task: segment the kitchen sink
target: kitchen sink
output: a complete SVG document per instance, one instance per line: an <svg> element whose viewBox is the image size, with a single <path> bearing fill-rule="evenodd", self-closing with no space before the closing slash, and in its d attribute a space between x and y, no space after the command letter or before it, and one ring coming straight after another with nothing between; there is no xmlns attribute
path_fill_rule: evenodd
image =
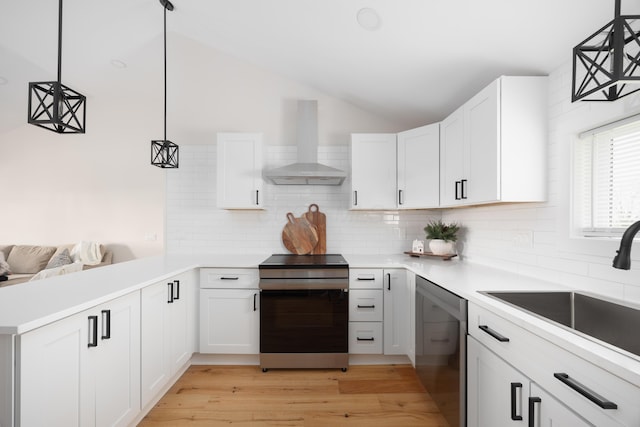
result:
<svg viewBox="0 0 640 427"><path fill-rule="evenodd" d="M640 336L638 329L640 322L640 309L576 292L560 291L487 291L482 293L575 331L597 339L634 354L640 357Z"/></svg>

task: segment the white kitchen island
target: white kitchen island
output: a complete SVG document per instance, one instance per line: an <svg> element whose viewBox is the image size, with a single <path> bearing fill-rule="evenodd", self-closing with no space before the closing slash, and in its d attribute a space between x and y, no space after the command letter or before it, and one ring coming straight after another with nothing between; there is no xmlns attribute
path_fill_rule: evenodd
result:
<svg viewBox="0 0 640 427"><path fill-rule="evenodd" d="M189 273L197 280L196 271L202 267L233 268L257 268L259 263L267 258L268 254L237 255L164 256L142 259L72 274L0 289L0 427L28 425L20 422L20 389L22 360L26 360L21 347L23 337L63 323L84 312L100 317L106 306L109 310L114 302L124 302L128 315L139 318L133 324L140 325L140 297L144 289ZM437 259L412 258L406 255L344 255L352 268L406 269L431 281L468 300L480 310L485 310L537 337L570 353L581 360L597 366L635 389L640 388L640 358L583 337L482 294L477 291L490 290L565 290L559 285L483 266L466 263L458 260L444 261ZM77 425L94 425L80 422L85 419L85 408L70 408L78 411ZM138 420L146 409L143 404L131 418ZM77 338L85 342L92 337L76 332ZM139 344L130 344L128 348L139 351ZM192 352L198 352L195 342ZM114 305L114 311L122 305ZM56 369L54 364L47 369ZM132 337L137 337L134 329Z"/></svg>

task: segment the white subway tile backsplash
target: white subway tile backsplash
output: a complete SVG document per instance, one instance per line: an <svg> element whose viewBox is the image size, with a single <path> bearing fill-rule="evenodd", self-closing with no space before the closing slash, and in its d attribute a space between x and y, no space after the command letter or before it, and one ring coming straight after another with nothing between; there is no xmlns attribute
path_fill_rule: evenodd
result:
<svg viewBox="0 0 640 427"><path fill-rule="evenodd" d="M371 212L349 211L349 186L347 181L341 186L278 186L264 183L265 210L259 211L228 210L218 209L216 205L216 145L180 145L181 168L167 172L166 247L167 253L230 253L263 252L267 253L286 252L281 240L282 229L286 223L287 211L299 216L306 211L311 203L316 203L327 216L327 251L348 254L384 254L401 253L411 248L413 238L425 239L423 229L430 218L440 218L440 213L436 211L379 211ZM349 170L349 149L345 146L320 146L318 150L318 161L333 167ZM296 146L265 146L265 168L277 167L296 162Z"/></svg>

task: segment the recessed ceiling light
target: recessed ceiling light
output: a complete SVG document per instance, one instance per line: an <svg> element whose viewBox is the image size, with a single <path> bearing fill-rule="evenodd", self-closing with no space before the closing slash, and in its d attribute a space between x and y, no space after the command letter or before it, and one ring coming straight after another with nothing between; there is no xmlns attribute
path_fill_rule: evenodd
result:
<svg viewBox="0 0 640 427"><path fill-rule="evenodd" d="M110 62L112 66L116 68L121 69L127 68L127 64L124 62L120 60L116 59L112 59Z"/></svg>
<svg viewBox="0 0 640 427"><path fill-rule="evenodd" d="M357 20L360 26L364 29L369 31L373 31L378 30L381 26L381 19L377 11L372 8L361 8L357 13Z"/></svg>
<svg viewBox="0 0 640 427"><path fill-rule="evenodd" d="M0 85L5 85L9 82L8 81L5 77L1 76L0 77Z"/></svg>

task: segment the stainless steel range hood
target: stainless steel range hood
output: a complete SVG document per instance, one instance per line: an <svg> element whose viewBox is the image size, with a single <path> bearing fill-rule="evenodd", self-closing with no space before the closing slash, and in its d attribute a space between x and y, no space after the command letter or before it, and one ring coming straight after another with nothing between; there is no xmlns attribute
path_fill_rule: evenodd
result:
<svg viewBox="0 0 640 427"><path fill-rule="evenodd" d="M299 100L298 104L297 119L297 144L298 150L296 163L273 169L264 172L263 177L268 181L277 185L341 185L346 177L346 173L341 170L318 163L317 159L318 137L317 112L317 100Z"/></svg>

